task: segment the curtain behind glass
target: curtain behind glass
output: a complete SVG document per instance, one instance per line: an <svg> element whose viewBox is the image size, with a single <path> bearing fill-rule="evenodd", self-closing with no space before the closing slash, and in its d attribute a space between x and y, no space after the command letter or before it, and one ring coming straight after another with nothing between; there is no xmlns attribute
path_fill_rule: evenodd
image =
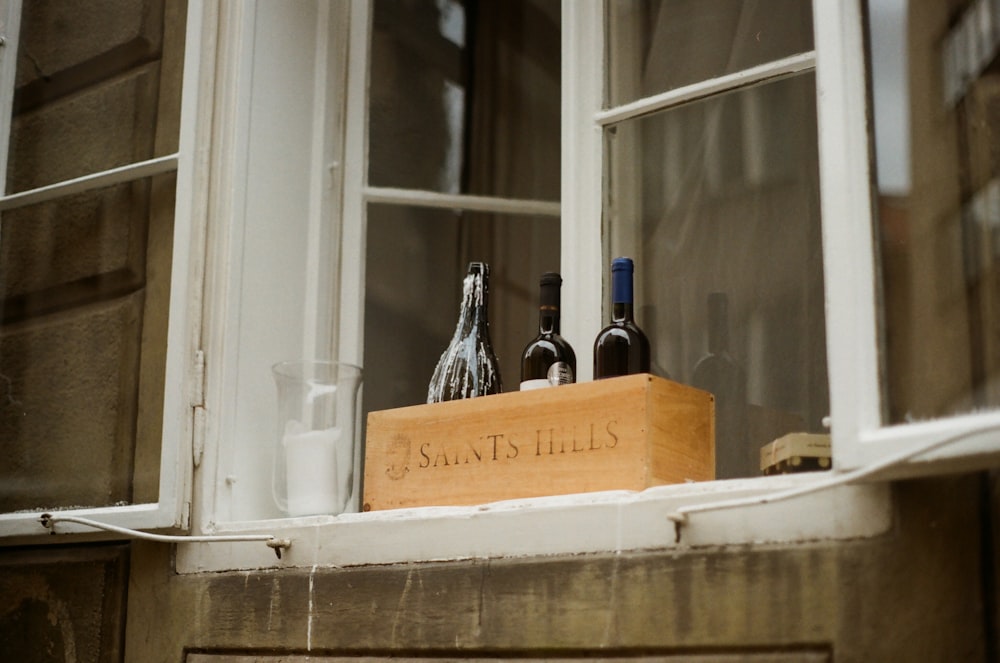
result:
<svg viewBox="0 0 1000 663"><path fill-rule="evenodd" d="M394 1L375 2L370 101L370 185L556 202L559 198L560 102L560 9L558 0L522 0L498 2ZM368 207L365 364L365 410L423 403L434 366L449 340L457 319L462 279L469 261L480 260L491 264L490 331L507 391L517 387L521 349L537 332L538 279L543 271L559 269L559 218L431 210L379 204ZM400 353L405 346L406 360L386 361L387 353Z"/></svg>
<svg viewBox="0 0 1000 663"><path fill-rule="evenodd" d="M636 258L637 320L651 339L653 372L716 394L716 476L720 478L759 476L762 447L788 433L824 434L822 420L829 412L819 199L815 76L808 73L743 89L609 126L606 131L606 259L625 254ZM612 2L609 74L613 100L623 101L753 65L812 47L810 3L779 3L789 11L768 13L771 4L750 2L663 2ZM727 376L695 370L708 355L726 355Z"/></svg>

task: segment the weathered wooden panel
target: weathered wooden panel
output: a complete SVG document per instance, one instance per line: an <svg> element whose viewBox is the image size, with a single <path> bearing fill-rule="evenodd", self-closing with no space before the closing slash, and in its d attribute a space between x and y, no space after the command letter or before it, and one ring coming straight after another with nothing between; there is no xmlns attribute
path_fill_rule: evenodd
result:
<svg viewBox="0 0 1000 663"><path fill-rule="evenodd" d="M129 550L128 546L115 544L70 548L44 547L0 551L0 661L15 663L116 663L122 660L122 650Z"/></svg>

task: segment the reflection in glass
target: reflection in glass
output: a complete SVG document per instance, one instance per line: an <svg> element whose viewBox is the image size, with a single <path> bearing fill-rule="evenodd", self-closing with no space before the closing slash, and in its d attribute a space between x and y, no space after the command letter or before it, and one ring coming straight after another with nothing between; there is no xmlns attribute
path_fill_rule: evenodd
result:
<svg viewBox="0 0 1000 663"><path fill-rule="evenodd" d="M156 502L159 496L160 447L176 177L172 174L92 190L6 211L0 217L0 438L5 458L0 464L0 512L38 508L91 507ZM177 151L185 12L172 0L146 3L114 2L90 3L85 11L73 3L24 2L22 8L5 192L23 191Z"/></svg>
<svg viewBox="0 0 1000 663"><path fill-rule="evenodd" d="M110 187L3 213L0 249L0 436L4 444L4 462L0 464L0 511L156 501L158 488L168 287L174 191L173 175Z"/></svg>
<svg viewBox="0 0 1000 663"><path fill-rule="evenodd" d="M813 49L812 8L809 0L616 0L609 0L606 5L608 20L608 80L606 102L608 106L618 105L707 79L738 71Z"/></svg>
<svg viewBox="0 0 1000 663"><path fill-rule="evenodd" d="M1000 202L997 153L1000 103L994 35L983 26L1000 25L993 2L940 2L936 0L872 0L867 4L878 188L877 209L884 311L885 415L891 423L945 416L1000 405Z"/></svg>
<svg viewBox="0 0 1000 663"><path fill-rule="evenodd" d="M559 270L559 219L555 217L532 217L482 214L379 204L369 205L365 317L365 412L422 403L427 401L427 387L439 358L451 339L459 312L462 284L469 261L481 261L490 264L490 334L507 390L517 390L521 350L537 333L537 282L542 272Z"/></svg>
<svg viewBox="0 0 1000 663"><path fill-rule="evenodd" d="M24 2L21 17L6 193L14 193L176 152L177 131L163 131L165 123L175 121L181 88L169 78L179 71L179 64L162 60L183 34L183 25L164 30L165 2L154 2L144 9L119 1L98 4L83 12L71 3Z"/></svg>
<svg viewBox="0 0 1000 663"><path fill-rule="evenodd" d="M378 0L374 3L369 100L369 185L556 202L560 194L560 0L414 0L410 2ZM559 218L477 213L373 203L367 210L365 310L365 412L425 402L432 372L454 329L463 280L469 261L490 263L490 319L492 342L508 387L518 385L520 351L537 332L537 282L542 272L559 270L560 237Z"/></svg>
<svg viewBox="0 0 1000 663"><path fill-rule="evenodd" d="M375 1L371 50L369 140L369 183L374 186L410 188L441 192L551 200L559 199L560 76L560 9L559 0L515 0L493 1L421 0L414 2Z"/></svg>
<svg viewBox="0 0 1000 663"><path fill-rule="evenodd" d="M789 432L823 433L822 418L829 414L825 342L825 323L816 141L815 76L805 74L617 124L606 131L608 193L605 209L610 256L629 255L636 259L637 320L651 339L653 372L687 384L718 373L694 370L706 354L724 352L737 365L734 377L712 392L746 394L735 409L719 403L719 417L732 410L736 425L717 424L717 477L760 475L760 447Z"/></svg>

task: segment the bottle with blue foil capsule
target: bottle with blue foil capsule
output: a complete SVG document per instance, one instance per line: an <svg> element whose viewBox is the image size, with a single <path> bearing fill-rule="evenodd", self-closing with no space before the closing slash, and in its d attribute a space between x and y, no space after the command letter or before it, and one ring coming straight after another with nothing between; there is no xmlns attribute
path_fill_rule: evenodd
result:
<svg viewBox="0 0 1000 663"><path fill-rule="evenodd" d="M633 374L646 373L650 372L650 346L647 338L634 319L633 275L634 271L633 261L625 256L612 260L611 274L612 308L611 322L597 335L594 345L594 378L598 379Z"/></svg>
<svg viewBox="0 0 1000 663"><path fill-rule="evenodd" d="M498 361L493 349L489 334L488 307L489 265L481 262L471 262L463 284L463 299L458 322L452 340L440 358L428 387L427 403L431 403L501 393L502 387Z"/></svg>

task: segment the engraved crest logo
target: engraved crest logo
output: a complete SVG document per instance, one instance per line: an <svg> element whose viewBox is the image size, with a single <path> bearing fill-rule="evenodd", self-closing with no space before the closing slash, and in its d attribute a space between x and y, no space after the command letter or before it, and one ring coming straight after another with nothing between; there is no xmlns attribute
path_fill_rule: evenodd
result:
<svg viewBox="0 0 1000 663"><path fill-rule="evenodd" d="M400 480L404 478L409 471L409 464L412 444L410 439L403 435L395 435L388 446L388 451L387 466L385 472L389 479L394 480Z"/></svg>

